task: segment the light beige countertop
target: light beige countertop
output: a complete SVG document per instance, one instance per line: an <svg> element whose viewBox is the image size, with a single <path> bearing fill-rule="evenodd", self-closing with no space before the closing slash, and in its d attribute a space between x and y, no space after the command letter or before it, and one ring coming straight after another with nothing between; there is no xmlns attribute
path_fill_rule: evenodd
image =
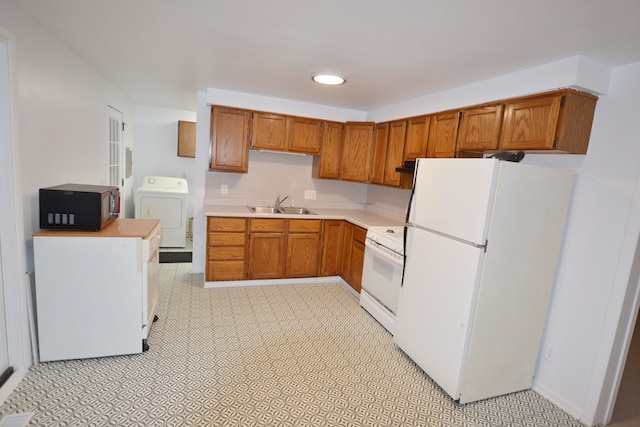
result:
<svg viewBox="0 0 640 427"><path fill-rule="evenodd" d="M205 216L212 216L238 217L257 218L276 218L299 219L331 219L346 220L356 225L366 229L373 226L402 226L404 222L400 220L392 218L363 209L344 209L322 208L308 208L317 214L315 215L275 214L258 214L250 212L247 206L239 205L205 205Z"/></svg>

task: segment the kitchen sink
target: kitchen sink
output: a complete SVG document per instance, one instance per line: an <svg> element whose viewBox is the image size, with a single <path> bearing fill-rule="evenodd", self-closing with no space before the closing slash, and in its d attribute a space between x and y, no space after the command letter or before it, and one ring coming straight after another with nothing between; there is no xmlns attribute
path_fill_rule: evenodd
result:
<svg viewBox="0 0 640 427"><path fill-rule="evenodd" d="M316 213L306 208L285 207L281 208L280 208L282 213L285 214L308 215L315 215Z"/></svg>
<svg viewBox="0 0 640 427"><path fill-rule="evenodd" d="M305 215L316 215L316 213L306 208L286 207L279 207L279 208L268 206L247 206L250 211L254 213L263 214L282 214Z"/></svg>
<svg viewBox="0 0 640 427"><path fill-rule="evenodd" d="M248 207L251 212L268 214L281 213L281 209L279 208L264 206L248 206Z"/></svg>

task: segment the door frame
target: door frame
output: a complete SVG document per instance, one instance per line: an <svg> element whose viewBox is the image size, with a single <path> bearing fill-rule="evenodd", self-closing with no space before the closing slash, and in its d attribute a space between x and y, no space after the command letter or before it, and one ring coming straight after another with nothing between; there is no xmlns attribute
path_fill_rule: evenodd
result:
<svg viewBox="0 0 640 427"><path fill-rule="evenodd" d="M22 379L33 362L31 348L27 287L32 285L26 269L26 251L21 174L20 152L16 98L17 91L16 54L16 36L0 26L0 43L2 47L2 69L4 84L8 83L8 99L0 109L1 120L7 124L5 133L0 133L0 147L5 154L0 159L0 237L2 241L2 280L4 284L4 294L9 364L14 367L14 373L0 389L0 402L4 401Z"/></svg>

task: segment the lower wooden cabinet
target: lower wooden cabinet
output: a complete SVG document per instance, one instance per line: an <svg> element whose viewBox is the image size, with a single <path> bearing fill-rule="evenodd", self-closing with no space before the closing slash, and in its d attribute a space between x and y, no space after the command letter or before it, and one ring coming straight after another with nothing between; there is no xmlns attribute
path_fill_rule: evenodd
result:
<svg viewBox="0 0 640 427"><path fill-rule="evenodd" d="M345 227L346 222L342 220L324 220L323 233L322 256L320 268L320 276L340 276L342 271L343 247L343 235L345 231Z"/></svg>
<svg viewBox="0 0 640 427"><path fill-rule="evenodd" d="M343 278L355 291L359 293L361 289L363 262L364 264L364 257L366 230L358 226L345 222L345 225L343 237L341 274Z"/></svg>
<svg viewBox="0 0 640 427"><path fill-rule="evenodd" d="M289 220L289 227L287 241L286 278L309 277L314 277L318 275L319 265L320 265L322 220Z"/></svg>
<svg viewBox="0 0 640 427"><path fill-rule="evenodd" d="M286 225L286 219L250 219L249 234L248 275L248 279L274 279L284 277L285 271Z"/></svg>
<svg viewBox="0 0 640 427"><path fill-rule="evenodd" d="M207 246L206 281L242 280L246 278L246 251L247 219L243 218L209 217L207 223Z"/></svg>
<svg viewBox="0 0 640 427"><path fill-rule="evenodd" d="M355 291L360 292L364 257L364 243L367 230L342 220L325 220L303 219L208 217L206 281L256 280L326 276L341 276Z"/></svg>

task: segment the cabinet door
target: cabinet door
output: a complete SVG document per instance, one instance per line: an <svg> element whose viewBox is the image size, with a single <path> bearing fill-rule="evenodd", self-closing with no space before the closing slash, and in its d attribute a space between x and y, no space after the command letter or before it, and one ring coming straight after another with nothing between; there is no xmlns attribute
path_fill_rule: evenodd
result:
<svg viewBox="0 0 640 427"><path fill-rule="evenodd" d="M460 121L458 136L458 151L472 151L497 150L499 141L500 130L504 105L499 105L487 106L468 109L463 111Z"/></svg>
<svg viewBox="0 0 640 427"><path fill-rule="evenodd" d="M298 117L287 117L287 138L288 142L287 147L288 151L310 154L319 154L322 136L322 121L313 119Z"/></svg>
<svg viewBox="0 0 640 427"><path fill-rule="evenodd" d="M320 276L332 276L341 275L342 270L341 266L343 257L343 227L344 221L340 220L325 220L323 228L322 261L321 262Z"/></svg>
<svg viewBox="0 0 640 427"><path fill-rule="evenodd" d="M252 125L251 147L257 149L261 149L282 151L286 151L286 117L282 115L260 112L253 112Z"/></svg>
<svg viewBox="0 0 640 427"><path fill-rule="evenodd" d="M351 255L353 247L354 225L348 222L344 222L343 226L343 230L342 237L343 235L342 246L342 256L341 267L342 277L347 283L351 283L351 268L350 270Z"/></svg>
<svg viewBox="0 0 640 427"><path fill-rule="evenodd" d="M369 178L371 162L373 141L373 133L374 123L366 122L347 122L345 125L340 174L341 179L359 182L368 182Z"/></svg>
<svg viewBox="0 0 640 427"><path fill-rule="evenodd" d="M505 150L543 149L548 150L553 149L555 136L562 96L561 94L553 94L506 103L499 148Z"/></svg>
<svg viewBox="0 0 640 427"><path fill-rule="evenodd" d="M251 114L249 111L224 107L213 106L211 116L211 150L210 169L217 171L226 171L247 173L248 169L249 132L250 128Z"/></svg>
<svg viewBox="0 0 640 427"><path fill-rule="evenodd" d="M388 123L380 123L375 126L374 133L373 155L372 159L371 170L370 183L383 184L385 173L385 165L390 124Z"/></svg>
<svg viewBox="0 0 640 427"><path fill-rule="evenodd" d="M351 280L349 283L352 288L357 292L360 293L361 289L363 266L364 262L364 257L365 247L363 243L354 240L352 249L350 257L350 276Z"/></svg>
<svg viewBox="0 0 640 427"><path fill-rule="evenodd" d="M290 278L297 277L317 277L320 258L320 233L293 233L289 232L287 240L287 250L286 277Z"/></svg>
<svg viewBox="0 0 640 427"><path fill-rule="evenodd" d="M427 143L429 133L430 121L430 116L419 116L421 117L408 118L407 123L406 138L405 142L404 155L404 160L412 160L421 157L426 157Z"/></svg>
<svg viewBox="0 0 640 427"><path fill-rule="evenodd" d="M459 119L459 112L455 111L433 115L431 119L427 149L427 157L452 158L455 156Z"/></svg>
<svg viewBox="0 0 640 427"><path fill-rule="evenodd" d="M312 171L312 176L316 178L333 179L340 179L340 159L342 147L344 124L335 122L323 122L322 129L322 140L320 156L314 157Z"/></svg>
<svg viewBox="0 0 640 427"><path fill-rule="evenodd" d="M283 278L285 273L285 233L251 233L249 245L249 279L272 279Z"/></svg>
<svg viewBox="0 0 640 427"><path fill-rule="evenodd" d="M407 121L397 121L392 123L391 123L387 147L386 157L384 171L384 184L386 185L399 187L401 185L402 175L401 173L396 171L396 168L402 166L403 162L403 158L406 135Z"/></svg>

